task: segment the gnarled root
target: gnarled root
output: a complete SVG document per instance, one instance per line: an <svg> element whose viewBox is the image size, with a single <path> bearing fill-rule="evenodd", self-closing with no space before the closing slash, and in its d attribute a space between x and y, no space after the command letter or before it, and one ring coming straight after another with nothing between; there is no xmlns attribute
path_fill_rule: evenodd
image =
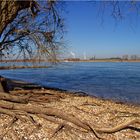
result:
<svg viewBox="0 0 140 140"><path fill-rule="evenodd" d="M129 129L135 130L131 126L132 125L136 123L140 123L140 119L136 118L130 119L114 127L110 128L108 128L92 127L92 125L87 123L85 120L85 122L80 120L71 114L64 112L60 109L55 108L51 107L44 107L40 105L35 105L30 103L30 101L35 101L37 100L38 102L38 97L20 96L12 95L0 92L0 113L3 113L12 116L13 120L15 119L15 118L18 119L24 120L26 118L20 117L23 115L27 117L28 119L29 120L36 125L37 124L34 120L30 114L34 114L47 120L58 124L58 128L56 129L52 135L52 137L53 137L64 128L69 128L73 127L71 126L66 122L69 122L81 128L87 132L93 132L95 136L99 139L105 139L99 135L101 134L99 133L114 133L123 129ZM63 120L64 121L57 121L53 116ZM42 100L44 96L44 95L41 97L39 97L39 100ZM136 131L140 131L139 127L135 129ZM45 97L45 99L49 98L50 94L49 96ZM51 94L51 99L53 98ZM11 123L13 124L14 122L14 121ZM9 128L10 126L6 127ZM6 132L5 135L7 132L6 130Z"/></svg>
<svg viewBox="0 0 140 140"><path fill-rule="evenodd" d="M4 101L1 100L0 103L0 112L5 113L12 116L16 116L13 110L18 110L23 112L23 114L28 115L25 113L38 114L42 114L46 115L55 116L64 120L72 123L88 131L93 131L96 136L96 137L100 138L98 134L96 133L113 133L119 131L123 129L125 129L129 128L129 126L135 123L140 123L140 120L138 119L134 119L124 122L123 123L112 128L94 128L91 126L87 125L87 123L81 121L72 115L70 114L65 113L58 109L48 107L48 108L43 107L41 106L31 105L15 103ZM59 131L58 129L57 131ZM61 128L62 130L62 127Z"/></svg>
<svg viewBox="0 0 140 140"><path fill-rule="evenodd" d="M24 97L20 96L17 96L6 93L2 92L0 92L0 100L4 100L13 102L22 103L28 103L29 99L30 96L22 96Z"/></svg>
<svg viewBox="0 0 140 140"><path fill-rule="evenodd" d="M127 121L120 124L114 127L110 128L98 128L100 129L96 128L93 130L97 130L95 131L102 133L114 133L121 130L129 128L130 129L134 129L129 126L132 125L135 123L140 123L140 119L134 118L135 119L127 120ZM140 131L140 128L137 128L137 131Z"/></svg>

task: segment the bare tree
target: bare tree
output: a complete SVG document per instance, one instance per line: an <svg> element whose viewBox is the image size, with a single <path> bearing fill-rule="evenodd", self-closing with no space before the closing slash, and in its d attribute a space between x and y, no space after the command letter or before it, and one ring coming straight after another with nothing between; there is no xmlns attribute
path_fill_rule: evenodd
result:
<svg viewBox="0 0 140 140"><path fill-rule="evenodd" d="M36 59L40 60L46 58L50 60L48 61L55 62L57 61L57 56L59 55L60 51L60 46L63 46L62 40L63 36L63 32L64 26L63 19L61 18L60 11L63 8L62 5L63 2L52 1L48 0L43 1L31 0L24 1L12 0L7 1L3 0L4 1L0 1L0 57L3 58L18 59L18 58L23 59ZM1 89L2 92L5 89ZM2 81L3 83L3 79L2 77Z"/></svg>
<svg viewBox="0 0 140 140"><path fill-rule="evenodd" d="M40 1L30 0L24 1L12 0L7 1L0 1L0 54L6 56L16 53L18 58L23 51L23 56L31 58L39 57L45 54L51 58L51 59L56 60L56 57L59 50L59 46L61 45L60 41L63 35L63 21L59 14L59 9L62 3L63 2L49 0L47 1ZM64 123L67 121L72 123L88 131L85 132L91 132L95 134L97 138L101 138L99 137L97 132L113 133L126 128L130 128L129 126L134 123L139 123L139 119L134 119L112 128L113 129L99 129L98 127L95 129L89 124L82 121L78 119L73 115L63 111L63 110L50 107L43 106L43 102L48 101L54 100L55 101L61 99L64 95L53 94L45 93L40 93L40 96L34 94L30 92L24 96L19 93L14 95L5 93L7 91L2 87L7 83L1 76L0 93L0 113L3 113L13 117L12 123L16 120L20 119L25 121L26 120L25 116L34 123L35 122L31 114L35 114L44 118L51 118L48 120L55 121L49 116L54 116L66 121L62 124L61 124L56 132L66 126L70 129L69 123ZM116 7L116 4L118 4L118 1L113 1L113 7ZM117 6L117 16L121 17L120 16L119 8ZM35 105L34 101L35 102L40 102L40 105ZM3 136L1 136L0 139L3 139ZM22 114L25 117L21 117ZM116 17L116 14L113 15Z"/></svg>
<svg viewBox="0 0 140 140"><path fill-rule="evenodd" d="M122 58L124 60L128 60L128 55L123 55Z"/></svg>
<svg viewBox="0 0 140 140"><path fill-rule="evenodd" d="M22 58L32 59L36 58L41 59L42 55L44 59L45 55L46 56L51 60L57 61L56 60L56 56L59 50L59 46L63 44L61 42L63 35L63 20L59 14L61 12L57 12L60 10L62 2L50 1L33 1L35 0L19 1L15 0L13 1L0 1L0 8L1 6L0 13L0 41L0 51L1 57L5 57L12 56L14 59L19 57Z"/></svg>
<svg viewBox="0 0 140 140"><path fill-rule="evenodd" d="M138 60L139 59L138 55L131 55L131 60Z"/></svg>

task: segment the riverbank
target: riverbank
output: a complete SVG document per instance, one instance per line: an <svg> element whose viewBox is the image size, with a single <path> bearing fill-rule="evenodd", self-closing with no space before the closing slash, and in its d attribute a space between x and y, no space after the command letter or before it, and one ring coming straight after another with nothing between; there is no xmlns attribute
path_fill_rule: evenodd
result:
<svg viewBox="0 0 140 140"><path fill-rule="evenodd" d="M31 68L29 69L34 68L49 68L51 66L0 66L0 70L14 69L24 69Z"/></svg>
<svg viewBox="0 0 140 140"><path fill-rule="evenodd" d="M81 94L75 94L60 90L53 89L49 89L39 86L32 84L27 83L20 81L11 81L13 87L10 91L10 95L18 97L29 97L27 103L18 103L18 107L16 108L17 102L11 109L15 108L13 112L17 115L16 121L12 119L14 118L5 114L0 114L0 135L3 140L16 140L20 139L37 140L48 140L52 139L57 140L61 140L63 139L68 140L73 139L78 140L84 140L82 139L91 140L101 139L112 140L140 140L140 106L132 105L125 104L97 98ZM35 113L38 107L41 113ZM36 107L32 110L30 110L31 107ZM24 111L26 106L26 112Z"/></svg>
<svg viewBox="0 0 140 140"><path fill-rule="evenodd" d="M140 60L128 60L114 59L102 59L88 60L75 60L71 59L73 60L69 59L71 60L65 60L60 62L135 62L133 63L138 62L140 62Z"/></svg>

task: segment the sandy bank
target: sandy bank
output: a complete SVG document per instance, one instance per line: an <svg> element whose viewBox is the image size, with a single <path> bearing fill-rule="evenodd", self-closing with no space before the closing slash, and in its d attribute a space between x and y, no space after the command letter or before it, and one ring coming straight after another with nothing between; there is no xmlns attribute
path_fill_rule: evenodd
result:
<svg viewBox="0 0 140 140"><path fill-rule="evenodd" d="M22 110L20 113L16 110L19 114L22 119L18 119L13 123L9 125L13 117L4 114L0 114L0 136L2 136L4 140L19 140L23 139L32 140L89 140L98 140L99 138L109 140L140 140L140 106L130 105L115 102L101 99L84 95L72 94L64 91L49 89L45 89L41 87L36 87L24 82L13 81L13 86L15 86L10 92L10 94L22 97L30 95L30 99L26 106L30 106L33 105L38 107L49 108L55 109L61 111L62 115L66 116L68 117L57 117L60 115L43 115L28 113L29 116L26 116ZM73 116L77 121L69 121L69 116ZM84 125L79 124L79 126L77 122L81 123ZM29 88L24 88L28 85Z"/></svg>

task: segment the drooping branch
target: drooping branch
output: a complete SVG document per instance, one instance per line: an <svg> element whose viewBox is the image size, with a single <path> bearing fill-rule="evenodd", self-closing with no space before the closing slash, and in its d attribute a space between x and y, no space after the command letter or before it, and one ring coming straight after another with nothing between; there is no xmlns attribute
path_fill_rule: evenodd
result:
<svg viewBox="0 0 140 140"><path fill-rule="evenodd" d="M35 14L37 13L38 9L38 7L37 3L33 0L23 1L12 0L8 1L0 1L0 8L1 6L0 15L1 15L0 18L0 35L1 35L3 31L4 31L8 24L12 22L16 17L18 14L18 12L22 10L27 8L31 8L32 14L36 15Z"/></svg>
<svg viewBox="0 0 140 140"><path fill-rule="evenodd" d="M35 55L34 56L34 58L42 56L46 58L52 60L57 58L53 57L55 55L54 51L57 47L53 47L56 45L56 41L60 42L61 41L61 37L62 35L60 30L63 28L63 24L60 16L57 10L58 6L56 9L56 4L60 4L58 2L54 1L39 1L35 0L21 1L14 0L13 2L9 1L11 2L0 3L3 7L7 5L6 9L7 8L11 9L11 5L16 6L15 11L12 12L17 16L8 17L4 20L8 20L6 24L5 22L2 23L5 23L5 27L0 28L2 29L3 28L0 44L0 50L1 58L5 58L10 56L14 58L15 60L16 56L16 55L19 56L23 53L24 56L29 54L31 56ZM32 51L28 51L32 49L28 49L33 47L34 52ZM6 11L1 11L4 12L0 14L3 14ZM15 53L15 52L19 52L20 54ZM9 13L7 11L7 17ZM58 42L57 45L58 46Z"/></svg>

